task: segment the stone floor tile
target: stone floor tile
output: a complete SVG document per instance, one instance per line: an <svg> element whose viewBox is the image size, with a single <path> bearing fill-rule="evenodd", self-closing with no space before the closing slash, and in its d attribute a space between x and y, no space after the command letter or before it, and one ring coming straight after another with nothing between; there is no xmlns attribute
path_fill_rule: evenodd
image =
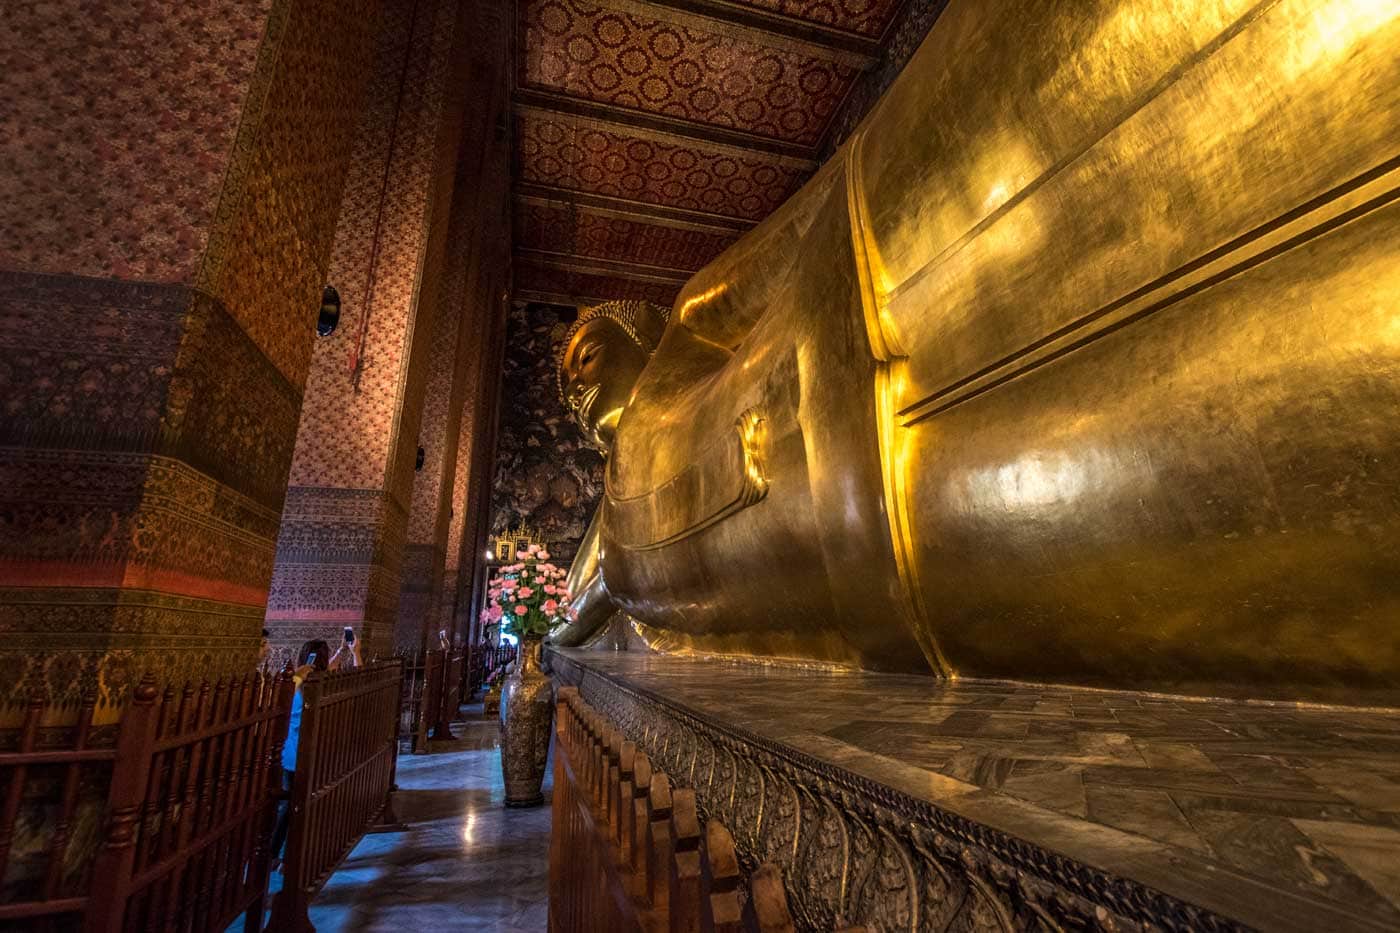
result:
<svg viewBox="0 0 1400 933"><path fill-rule="evenodd" d="M1274 883L1320 896L1372 916L1387 916L1400 925L1400 912L1367 881L1347 860L1299 829L1295 821L1279 817L1269 817L1206 809L1185 805L1183 809L1191 823L1211 845L1221 859L1236 869L1252 873L1267 872ZM1320 829L1346 825L1329 821L1313 824ZM1369 865L1370 859L1358 858L1358 864Z"/></svg>
<svg viewBox="0 0 1400 933"><path fill-rule="evenodd" d="M1205 854L1210 853L1211 848L1194 828L1172 799L1164 790L1088 784L1086 780L1085 787L1088 817L1094 821Z"/></svg>
<svg viewBox="0 0 1400 933"><path fill-rule="evenodd" d="M1088 816L1087 803L1080 769L1060 762L1033 762L1023 759L1017 759L1010 775L1001 784L1002 791L1056 811L1080 817Z"/></svg>
<svg viewBox="0 0 1400 933"><path fill-rule="evenodd" d="M408 828L405 832L367 835L328 880L309 910L318 933L377 931L412 933L433 930L480 931L545 930L547 919L547 883L550 812L548 805L526 810L505 809L496 720L480 718L480 706L467 707L468 717L454 726L459 742L435 744L431 754L399 757L396 810Z"/></svg>
<svg viewBox="0 0 1400 933"><path fill-rule="evenodd" d="M1200 771L1213 772L1221 770L1208 756L1197 747L1191 744L1146 740L1137 740L1135 744L1139 752L1149 767L1155 769L1168 769L1180 771Z"/></svg>
<svg viewBox="0 0 1400 933"><path fill-rule="evenodd" d="M1396 909L1400 911L1400 859L1394 856L1400 849L1400 829L1387 828L1350 823L1292 820L1293 824L1315 842L1343 861L1349 869L1367 882Z"/></svg>
<svg viewBox="0 0 1400 933"><path fill-rule="evenodd" d="M1305 774L1314 781L1357 805L1368 809L1389 812L1400 811L1400 785L1383 775L1352 769L1324 767L1306 769Z"/></svg>

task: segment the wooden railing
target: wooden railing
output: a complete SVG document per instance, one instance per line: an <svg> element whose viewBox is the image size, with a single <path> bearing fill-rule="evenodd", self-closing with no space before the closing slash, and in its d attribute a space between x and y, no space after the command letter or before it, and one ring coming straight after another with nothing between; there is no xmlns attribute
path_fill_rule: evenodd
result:
<svg viewBox="0 0 1400 933"><path fill-rule="evenodd" d="M471 697L494 677L516 660L518 649L512 645L477 645L471 652L467 682L466 696Z"/></svg>
<svg viewBox="0 0 1400 933"><path fill-rule="evenodd" d="M32 817L54 798L45 863L27 892L0 905L0 926L35 928L70 926L73 915L82 912L87 931L159 928L221 932L243 914L246 930L260 929L280 771L277 767L293 694L291 678L250 675L161 692L149 677L135 689L120 724L115 745L93 746L93 702L83 704L74 728L39 738L46 706L38 699L29 705L13 751L0 752L0 775L5 776L5 794L0 819L0 877L5 877L22 806ZM74 851L74 823L83 795L102 794L105 783L107 805L99 844L94 851ZM52 782L26 801L24 793L32 780Z"/></svg>
<svg viewBox="0 0 1400 933"><path fill-rule="evenodd" d="M429 715L430 669L433 669L432 679L440 678L441 653L430 651L402 652L399 657L403 666L399 726L399 740L403 750L416 754L426 753L428 748L430 721L433 717Z"/></svg>
<svg viewBox="0 0 1400 933"><path fill-rule="evenodd" d="M430 739L436 741L452 741L456 739L451 730L451 723L457 716L461 703L461 686L465 661L463 652L434 649L427 651L406 652L398 655L404 666L399 725L399 737L405 748L415 754L427 753Z"/></svg>
<svg viewBox="0 0 1400 933"><path fill-rule="evenodd" d="M307 908L322 884L384 811L394 783L403 663L397 658L352 671L313 675L302 684L303 702L295 773L290 802L291 813L283 867L284 886L274 899L271 921L272 930L311 931Z"/></svg>
<svg viewBox="0 0 1400 933"><path fill-rule="evenodd" d="M647 933L705 931L782 933L793 930L779 867L767 863L746 877L741 871L731 834L717 819L701 824L693 789L673 787L665 772L653 772L649 759L607 719L583 702L575 687L558 690L549 891L549 930L553 933L602 930Z"/></svg>
<svg viewBox="0 0 1400 933"><path fill-rule="evenodd" d="M457 717L461 704L461 692L462 672L465 662L465 653L459 649L448 652L444 651L442 675L440 679L439 701L436 707L436 718L431 739L443 741L452 741L456 738L451 731L451 724Z"/></svg>
<svg viewBox="0 0 1400 933"><path fill-rule="evenodd" d="M67 915L82 912L87 906L87 877L90 873L91 854L77 853L84 870L76 873L64 872L70 859L71 830L79 808L79 787L90 782L107 780L116 753L109 736L105 747L92 747L92 726L95 704L91 699L80 708L77 725L61 734L49 734L49 742L41 742L40 725L47 710L42 698L34 698L26 708L23 723L13 742L0 752L0 776L4 783L3 809L0 813L0 878L8 882L14 873L25 879L12 886L0 908L0 928L27 923L34 926L46 925ZM56 798L60 801L45 854L28 859L28 865L12 874L10 860L22 815L37 823L39 809ZM46 770L51 793L42 793L40 801L25 792L32 780L42 780Z"/></svg>

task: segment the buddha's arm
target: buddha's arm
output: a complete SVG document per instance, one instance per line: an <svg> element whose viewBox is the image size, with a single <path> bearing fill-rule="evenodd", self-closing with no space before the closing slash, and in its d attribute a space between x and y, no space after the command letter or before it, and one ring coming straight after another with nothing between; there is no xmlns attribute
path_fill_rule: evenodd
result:
<svg viewBox="0 0 1400 933"><path fill-rule="evenodd" d="M783 302L783 293L790 288L793 273L803 265L803 242L825 205L825 197L844 170L844 162L835 158L820 169L799 194L792 197L743 238L741 247L731 248L690 279L678 297L672 317L672 330L683 329L687 334L732 354L752 333L766 315Z"/></svg>

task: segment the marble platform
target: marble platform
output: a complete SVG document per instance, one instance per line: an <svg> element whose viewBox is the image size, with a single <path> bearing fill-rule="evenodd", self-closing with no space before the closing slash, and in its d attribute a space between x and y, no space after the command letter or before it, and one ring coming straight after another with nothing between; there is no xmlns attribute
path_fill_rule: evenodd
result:
<svg viewBox="0 0 1400 933"><path fill-rule="evenodd" d="M637 654L569 650L549 653L555 676L609 716L732 829L750 857L786 860L790 873L825 872L817 884L801 878L790 883L790 898L808 923L878 920L884 928L940 928L957 910L974 911L993 928L1036 916L1091 926L1326 931L1400 930L1400 716L1393 712L1204 700L1021 684L957 682Z"/></svg>

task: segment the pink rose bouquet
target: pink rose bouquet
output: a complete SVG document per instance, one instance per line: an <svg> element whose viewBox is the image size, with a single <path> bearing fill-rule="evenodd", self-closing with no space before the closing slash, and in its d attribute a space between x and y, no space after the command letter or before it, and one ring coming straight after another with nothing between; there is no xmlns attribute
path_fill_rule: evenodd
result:
<svg viewBox="0 0 1400 933"><path fill-rule="evenodd" d="M517 551L515 563L498 568L497 577L489 586L482 618L485 624L500 624L505 632L519 638L544 636L573 616L565 581L566 571L548 562L548 552L533 544L527 551Z"/></svg>

